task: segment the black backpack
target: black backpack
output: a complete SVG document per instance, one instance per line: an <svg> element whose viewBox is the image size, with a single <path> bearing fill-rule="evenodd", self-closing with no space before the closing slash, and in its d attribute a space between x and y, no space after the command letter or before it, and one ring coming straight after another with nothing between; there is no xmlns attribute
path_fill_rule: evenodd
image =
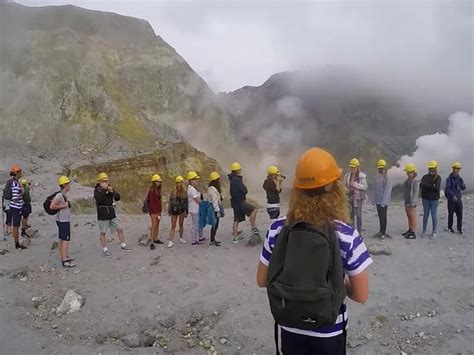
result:
<svg viewBox="0 0 474 355"><path fill-rule="evenodd" d="M284 227L278 237L269 263L267 289L271 310L276 323L283 326L307 330L334 325L340 312L346 294L342 262L339 243L336 233L331 225L324 230L305 222L296 222L292 225Z"/></svg>
<svg viewBox="0 0 474 355"><path fill-rule="evenodd" d="M12 189L13 179L9 179L6 183L4 188L2 196L2 200L11 200L12 198Z"/></svg>
<svg viewBox="0 0 474 355"><path fill-rule="evenodd" d="M58 212L58 210L55 210L50 208L52 201L58 193L62 192L60 191L58 191L53 194L49 195L46 199L43 204L43 207L45 211L48 215L56 215Z"/></svg>
<svg viewBox="0 0 474 355"><path fill-rule="evenodd" d="M147 196L143 203L142 208L142 212L146 214L149 214L151 210L150 208L149 195L147 195Z"/></svg>

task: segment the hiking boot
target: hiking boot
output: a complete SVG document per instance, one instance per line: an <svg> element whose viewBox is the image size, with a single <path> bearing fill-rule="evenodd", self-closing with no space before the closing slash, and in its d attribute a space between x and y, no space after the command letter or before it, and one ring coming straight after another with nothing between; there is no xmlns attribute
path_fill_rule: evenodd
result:
<svg viewBox="0 0 474 355"><path fill-rule="evenodd" d="M164 244L164 242L159 239L158 239L154 242L157 244Z"/></svg>
<svg viewBox="0 0 474 355"><path fill-rule="evenodd" d="M416 235L415 232L411 231L403 238L408 239L416 239Z"/></svg>
<svg viewBox="0 0 474 355"><path fill-rule="evenodd" d="M127 251L132 251L132 249L125 245L126 246L121 246L121 250L124 251L129 252Z"/></svg>
<svg viewBox="0 0 474 355"><path fill-rule="evenodd" d="M150 243L150 250L155 250L155 244L154 243Z"/></svg>
<svg viewBox="0 0 474 355"><path fill-rule="evenodd" d="M453 234L456 232L452 229L454 228L447 228L447 231Z"/></svg>
<svg viewBox="0 0 474 355"><path fill-rule="evenodd" d="M182 244L186 244L187 243L185 239L181 238L179 240Z"/></svg>
<svg viewBox="0 0 474 355"><path fill-rule="evenodd" d="M112 257L112 255L110 251L108 250L104 251L103 252L104 257Z"/></svg>
<svg viewBox="0 0 474 355"><path fill-rule="evenodd" d="M167 246L168 248L172 248L174 245L173 241L169 240Z"/></svg>

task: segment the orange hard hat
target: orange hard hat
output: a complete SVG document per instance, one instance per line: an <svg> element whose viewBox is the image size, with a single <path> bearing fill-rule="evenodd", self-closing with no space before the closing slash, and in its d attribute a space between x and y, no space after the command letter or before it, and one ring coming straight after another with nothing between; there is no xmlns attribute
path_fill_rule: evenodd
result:
<svg viewBox="0 0 474 355"><path fill-rule="evenodd" d="M15 164L11 166L10 171L12 173L17 173L21 171L22 170L20 166L17 164Z"/></svg>
<svg viewBox="0 0 474 355"><path fill-rule="evenodd" d="M322 187L334 182L341 176L341 170L338 166L336 161L332 155L323 149L317 148L311 148L302 155L297 162L294 183L294 187L301 189L314 189Z"/></svg>

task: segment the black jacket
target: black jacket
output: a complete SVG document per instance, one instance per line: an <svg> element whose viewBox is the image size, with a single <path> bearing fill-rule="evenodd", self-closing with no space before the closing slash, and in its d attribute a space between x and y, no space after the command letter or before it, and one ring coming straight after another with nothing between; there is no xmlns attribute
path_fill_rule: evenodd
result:
<svg viewBox="0 0 474 355"><path fill-rule="evenodd" d="M266 192L267 198L267 203L270 204L276 204L280 203L280 197L281 189L277 189L277 186L275 180L269 176L266 179L263 184L263 188Z"/></svg>
<svg viewBox="0 0 474 355"><path fill-rule="evenodd" d="M115 207L115 201L119 201L121 198L119 193L115 191L109 192L101 187L100 184L97 184L94 190L94 198L96 202L97 210L98 220L108 220L116 218Z"/></svg>
<svg viewBox="0 0 474 355"><path fill-rule="evenodd" d="M244 185L242 176L238 175L234 173L228 174L228 176L230 182L230 188L231 204L234 206L238 206L242 204L246 199L246 194L247 196L248 191L245 185Z"/></svg>
<svg viewBox="0 0 474 355"><path fill-rule="evenodd" d="M441 182L441 178L438 174L434 175L427 174L422 177L420 185L421 194L421 198L424 199L433 201L435 200L439 200L440 196Z"/></svg>

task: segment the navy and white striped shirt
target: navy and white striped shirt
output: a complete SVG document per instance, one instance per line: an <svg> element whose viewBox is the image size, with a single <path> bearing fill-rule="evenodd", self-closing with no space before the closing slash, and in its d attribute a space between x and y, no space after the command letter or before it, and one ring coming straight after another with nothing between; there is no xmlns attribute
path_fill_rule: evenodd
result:
<svg viewBox="0 0 474 355"><path fill-rule="evenodd" d="M21 209L23 208L24 202L23 197L21 191L22 191L22 187L20 183L16 179L12 179L11 189L12 191L12 197L9 203L9 208Z"/></svg>
<svg viewBox="0 0 474 355"><path fill-rule="evenodd" d="M350 276L355 276L363 271L373 262L361 237L356 229L340 221L334 221L334 226L339 240L344 272ZM344 304L334 326L322 327L311 331L294 328L281 327L287 331L298 334L315 337L333 337L339 335L343 332L343 315L347 326L348 317L346 306ZM260 262L268 267L270 261L271 255L277 239L278 235L284 226L287 217L283 217L271 224L260 256Z"/></svg>

